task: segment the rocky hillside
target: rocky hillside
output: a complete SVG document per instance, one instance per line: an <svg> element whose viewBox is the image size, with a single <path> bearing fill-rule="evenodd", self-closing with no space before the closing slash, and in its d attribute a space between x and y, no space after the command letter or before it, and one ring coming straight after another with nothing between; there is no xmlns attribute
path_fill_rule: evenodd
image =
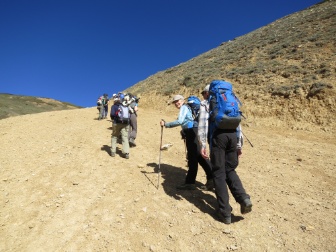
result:
<svg viewBox="0 0 336 252"><path fill-rule="evenodd" d="M217 47L186 62L166 70L157 73L131 87L127 90L145 98L141 100L143 106L155 106L164 110L166 104L161 101L168 101L172 94L180 93L186 96L192 94L199 94L200 90L213 79L224 79L233 83L237 94L244 104L242 110L252 123L266 118L273 125L309 130L313 126L328 131L335 127L335 111L336 51L335 47L336 21L336 2L332 0L322 2L304 10L287 16L243 36L222 43Z"/></svg>

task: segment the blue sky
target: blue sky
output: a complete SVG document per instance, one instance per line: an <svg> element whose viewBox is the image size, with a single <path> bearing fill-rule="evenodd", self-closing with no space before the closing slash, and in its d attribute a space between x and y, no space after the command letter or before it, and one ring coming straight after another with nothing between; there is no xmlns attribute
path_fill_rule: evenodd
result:
<svg viewBox="0 0 336 252"><path fill-rule="evenodd" d="M285 16L301 10L320 2L320 0L257 0L253 1L243 0L228 1L222 0L109 0L0 0L0 93L46 97L86 107L93 107L101 94L106 93L110 96L131 86L158 72L177 65L212 49L217 47L223 42L248 33Z"/></svg>

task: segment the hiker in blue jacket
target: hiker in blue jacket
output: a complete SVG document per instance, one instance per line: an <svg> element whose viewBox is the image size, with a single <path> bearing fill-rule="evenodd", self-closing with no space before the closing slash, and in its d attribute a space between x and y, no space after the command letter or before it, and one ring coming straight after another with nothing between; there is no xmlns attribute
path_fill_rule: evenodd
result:
<svg viewBox="0 0 336 252"><path fill-rule="evenodd" d="M194 125L194 120L191 111L188 106L184 104L184 97L181 95L175 95L172 101L176 108L180 110L177 120L170 122L160 121L160 125L163 127L170 128L178 126L182 126L182 132L185 137L186 141L187 154L188 164L188 170L187 175L185 179L185 183L181 185L177 186L177 189L184 190L192 190L196 189L195 183L198 169L198 165L199 163L206 173L207 184L211 183L212 181L211 165L209 161L203 158L200 153L200 148L199 143L197 139L197 129Z"/></svg>

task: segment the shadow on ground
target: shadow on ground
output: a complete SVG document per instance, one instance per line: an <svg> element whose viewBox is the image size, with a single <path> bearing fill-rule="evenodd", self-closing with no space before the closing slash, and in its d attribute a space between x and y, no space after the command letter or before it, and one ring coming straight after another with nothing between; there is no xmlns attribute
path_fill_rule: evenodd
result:
<svg viewBox="0 0 336 252"><path fill-rule="evenodd" d="M161 164L159 169L159 165L155 163L148 163L147 166L149 167L153 167L153 172L142 171L144 174L155 187L159 189L162 186L167 195L171 196L177 200L185 199L187 200L196 207L202 212L211 216L215 219L219 220L215 213L217 208L217 200L215 194L215 192L205 191L200 188L203 184L199 182L196 182L197 190L180 190L176 189L176 185L183 184L186 175L186 171L179 167L174 166L167 164ZM158 183L156 184L148 178L147 173L158 173ZM240 221L244 219L243 217L239 216L232 215L232 223Z"/></svg>
<svg viewBox="0 0 336 252"><path fill-rule="evenodd" d="M111 147L107 145L103 145L101 148L101 150L106 152L108 155L111 155ZM118 146L117 146L116 150L116 154L123 157L123 153L121 148Z"/></svg>

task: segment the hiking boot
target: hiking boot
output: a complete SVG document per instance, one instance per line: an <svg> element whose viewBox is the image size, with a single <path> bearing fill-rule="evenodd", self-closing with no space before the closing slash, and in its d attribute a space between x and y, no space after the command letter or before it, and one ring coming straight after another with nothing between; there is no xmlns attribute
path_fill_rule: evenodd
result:
<svg viewBox="0 0 336 252"><path fill-rule="evenodd" d="M129 153L126 153L124 157L126 158L124 159L129 159Z"/></svg>
<svg viewBox="0 0 336 252"><path fill-rule="evenodd" d="M202 191L203 190L211 191L214 190L214 184L213 179L208 179L210 180L207 180L206 184L202 186L201 187Z"/></svg>
<svg viewBox="0 0 336 252"><path fill-rule="evenodd" d="M135 139L134 138L130 138L129 141L130 146L132 147L136 147Z"/></svg>
<svg viewBox="0 0 336 252"><path fill-rule="evenodd" d="M214 190L214 183L213 179L209 179L209 181L208 179L205 185L207 190L211 191Z"/></svg>
<svg viewBox="0 0 336 252"><path fill-rule="evenodd" d="M111 157L115 157L115 153L113 152L111 152Z"/></svg>
<svg viewBox="0 0 336 252"><path fill-rule="evenodd" d="M240 207L241 213L241 214L245 214L251 212L252 210L252 204L250 198L246 198L240 203L241 209Z"/></svg>
<svg viewBox="0 0 336 252"><path fill-rule="evenodd" d="M231 214L230 216L226 216L222 215L222 214L219 210L216 212L216 217L220 220L218 221L224 222L222 223L229 225L227 224L231 224Z"/></svg>
<svg viewBox="0 0 336 252"><path fill-rule="evenodd" d="M183 184L178 186L177 185L176 189L183 190L195 190L196 188L195 184Z"/></svg>

